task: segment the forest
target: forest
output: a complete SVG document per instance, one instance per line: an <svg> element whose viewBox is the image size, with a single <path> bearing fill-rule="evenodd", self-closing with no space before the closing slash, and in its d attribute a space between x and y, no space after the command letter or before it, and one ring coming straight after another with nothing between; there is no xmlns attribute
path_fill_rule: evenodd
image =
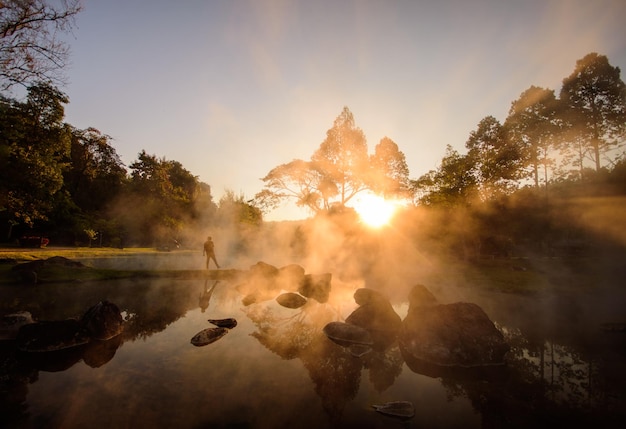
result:
<svg viewBox="0 0 626 429"><path fill-rule="evenodd" d="M96 128L80 129L64 122L64 110L69 101L55 72L63 71L65 49L42 30L52 22L64 29L81 9L78 1L63 14L44 8L31 12L42 27L20 25L30 15L3 15L0 110L0 242L17 246L24 237L45 237L52 245L121 247L136 246L168 247L183 244L200 231L226 227L249 232L264 226L263 214L289 201L307 209L313 217L347 215L358 221L351 204L358 195L368 193L403 202L394 222L407 226L427 216L432 236L449 237L450 248L477 255L507 255L529 247L535 252L576 251L587 246L596 232L618 227L611 221L622 214L626 189L626 162L624 147L626 132L626 88L619 71L603 54L591 53L578 60L572 73L564 78L559 91L530 85L512 104L504 122L486 115L469 134L462 153L455 149L462 142L431 142L448 148L441 162L430 171L414 179L398 144L385 136L369 154L366 137L348 107L344 107L310 159L281 163L261 179L259 192L252 197L230 191L215 202L210 187L177 161L163 158L144 149L128 167L120 160L110 136ZM52 61L34 51L20 50L19 37L58 54ZM17 85L26 89L25 97L15 98L10 90Z"/></svg>

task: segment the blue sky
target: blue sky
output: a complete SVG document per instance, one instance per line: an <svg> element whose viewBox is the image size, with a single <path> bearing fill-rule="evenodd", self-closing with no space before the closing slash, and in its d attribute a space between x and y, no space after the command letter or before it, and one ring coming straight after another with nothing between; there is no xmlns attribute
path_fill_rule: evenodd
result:
<svg viewBox="0 0 626 429"><path fill-rule="evenodd" d="M503 122L512 103L531 84L560 91L561 80L573 72L577 60L594 51L607 56L611 64L626 71L626 0L544 0L506 1L492 0L378 1L360 0L310 1L226 0L222 1L84 0L84 10L77 18L77 28L70 40L71 60L65 92L70 98L65 121L80 128L94 127L113 138L112 144L126 165L134 161L141 150L179 163L210 186L217 202L227 189L251 199L263 186L261 179L274 167L297 158L309 159L345 105L349 108L366 135L370 152L385 135L394 140L405 154L412 179L438 166L448 143L463 153L466 140L482 118L491 114ZM308 215L288 205L265 216L267 220L296 219Z"/></svg>

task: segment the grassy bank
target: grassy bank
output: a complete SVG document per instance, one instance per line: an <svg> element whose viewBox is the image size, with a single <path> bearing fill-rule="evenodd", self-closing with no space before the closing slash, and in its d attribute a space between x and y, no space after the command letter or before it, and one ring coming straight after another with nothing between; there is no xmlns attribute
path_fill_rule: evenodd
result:
<svg viewBox="0 0 626 429"><path fill-rule="evenodd" d="M8 248L0 248L0 259L12 259L19 262L46 259L55 256L61 256L69 259L90 258L101 258L140 255L162 253L153 248L127 248L123 249L109 248L71 247L65 247L27 248Z"/></svg>
<svg viewBox="0 0 626 429"><path fill-rule="evenodd" d="M26 263L41 260L46 260L53 257L61 257L73 260L103 258L154 256L164 253L152 248L127 248L123 249L105 248L69 248L51 247L38 249L2 248L0 254L0 285L17 284L24 282L19 273L12 268L17 264ZM95 268L86 266L80 267L71 267L55 264L45 264L36 270L38 283L70 282L80 282L145 277L190 278L222 279L236 275L235 270L125 270ZM178 254L193 251L177 250Z"/></svg>

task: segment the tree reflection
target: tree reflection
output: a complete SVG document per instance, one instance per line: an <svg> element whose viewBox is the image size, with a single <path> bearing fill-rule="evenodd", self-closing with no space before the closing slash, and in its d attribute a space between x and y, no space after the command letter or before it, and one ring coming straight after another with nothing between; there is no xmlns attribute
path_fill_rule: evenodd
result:
<svg viewBox="0 0 626 429"><path fill-rule="evenodd" d="M538 337L532 338L524 336L519 329L504 329L506 339L511 346L506 367L495 373L468 371L463 372L442 370L437 375L447 390L449 397L464 396L470 400L474 408L481 413L484 427L527 427L541 423L570 424L577 427L584 424L600 427L611 427L617 420L623 423L626 416L626 399L619 386L623 386L623 367L612 373L604 360L583 355L585 350Z"/></svg>
<svg viewBox="0 0 626 429"><path fill-rule="evenodd" d="M402 371L403 362L397 341L384 341L385 347L380 344L375 350L361 358L354 357L349 350L329 340L323 332L324 326L330 322L341 320L341 314L330 304L322 304L314 300L309 300L305 305L297 310L285 310L272 301L247 306L244 311L258 330L250 334L269 350L286 360L297 358L301 360L313 383L316 394L321 398L323 407L331 422L336 424L340 422L347 403L354 399L359 390L362 370L368 368L371 382L379 392L391 387Z"/></svg>

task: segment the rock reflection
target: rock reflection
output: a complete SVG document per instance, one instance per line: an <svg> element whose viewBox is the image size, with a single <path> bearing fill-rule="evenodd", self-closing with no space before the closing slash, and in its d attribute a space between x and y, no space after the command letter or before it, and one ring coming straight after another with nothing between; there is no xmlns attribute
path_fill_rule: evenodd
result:
<svg viewBox="0 0 626 429"><path fill-rule="evenodd" d="M312 299L297 310L287 310L271 301L247 306L243 311L255 325L257 330L250 334L269 350L286 360L300 358L313 383L316 394L321 398L323 407L331 422L338 424L341 420L346 404L355 398L360 388L362 369L368 369L372 383L379 392L391 387L402 371L403 362L397 342L400 318L393 310L390 303L372 290L371 298L351 314L348 318L355 323L354 328L361 329L356 323L363 325L376 335L374 351L362 357L355 357L350 348L331 341L324 332L325 326L348 325L340 322L342 318L338 310L329 303L321 303Z"/></svg>

